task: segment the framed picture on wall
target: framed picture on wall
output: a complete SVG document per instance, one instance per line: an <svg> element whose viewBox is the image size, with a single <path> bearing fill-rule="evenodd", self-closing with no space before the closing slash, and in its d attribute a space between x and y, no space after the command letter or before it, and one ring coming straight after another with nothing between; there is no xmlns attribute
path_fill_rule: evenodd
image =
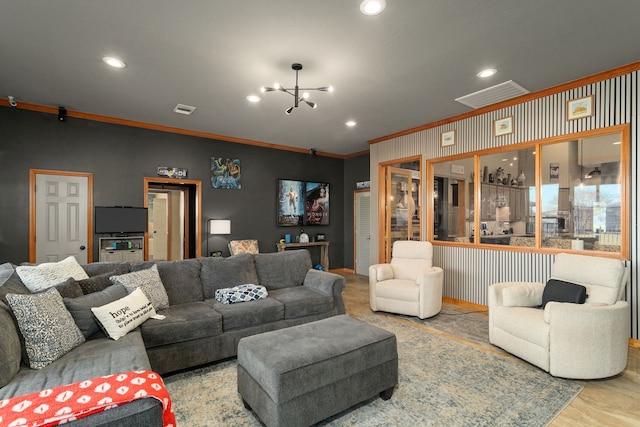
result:
<svg viewBox="0 0 640 427"><path fill-rule="evenodd" d="M240 159L234 159L218 157L211 157L211 177L210 175L212 189L241 189L241 164Z"/></svg>
<svg viewBox="0 0 640 427"><path fill-rule="evenodd" d="M513 116L495 120L494 123L494 135L495 137L509 134L513 133Z"/></svg>
<svg viewBox="0 0 640 427"><path fill-rule="evenodd" d="M305 194L305 186L303 181L294 180L280 179L278 182L278 201L277 226L302 226L305 210L304 200Z"/></svg>
<svg viewBox="0 0 640 427"><path fill-rule="evenodd" d="M450 131L442 132L441 135L441 145L442 147L451 146L455 145L456 133L455 129Z"/></svg>
<svg viewBox="0 0 640 427"><path fill-rule="evenodd" d="M593 115L593 96L588 96L581 98L567 101L567 120L572 120L581 118L585 117L589 117Z"/></svg>
<svg viewBox="0 0 640 427"><path fill-rule="evenodd" d="M330 211L329 194L329 183L310 182L306 182L305 187L305 225L329 225L329 215Z"/></svg>

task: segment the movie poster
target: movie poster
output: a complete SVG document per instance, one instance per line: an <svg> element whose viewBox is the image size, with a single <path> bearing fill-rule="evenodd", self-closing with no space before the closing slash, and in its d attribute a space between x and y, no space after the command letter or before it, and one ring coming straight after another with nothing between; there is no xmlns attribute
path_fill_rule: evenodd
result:
<svg viewBox="0 0 640 427"><path fill-rule="evenodd" d="M278 213L277 226L299 226L303 225L304 211L304 182L293 180L279 180L278 193Z"/></svg>
<svg viewBox="0 0 640 427"><path fill-rule="evenodd" d="M305 195L305 225L329 225L329 183L306 182Z"/></svg>

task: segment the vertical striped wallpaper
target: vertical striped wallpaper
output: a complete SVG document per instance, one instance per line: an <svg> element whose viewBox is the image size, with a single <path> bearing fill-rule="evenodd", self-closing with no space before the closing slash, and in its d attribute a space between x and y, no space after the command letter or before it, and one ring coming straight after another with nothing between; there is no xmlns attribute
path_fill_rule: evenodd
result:
<svg viewBox="0 0 640 427"><path fill-rule="evenodd" d="M379 237L378 232L378 164L409 156L422 155L425 160L544 139L569 134L624 124L630 124L631 151L630 184L630 257L631 279L626 291L631 313L631 337L639 340L640 324L640 287L638 273L638 220L639 208L638 189L640 182L638 175L638 129L640 125L638 92L639 74L637 70L627 74L508 107L371 145L370 155L371 201L371 247L372 263L377 262ZM443 267L445 274L444 296L484 305L488 304L487 289L490 284L502 281L547 281L554 255L443 246L435 246L434 251L434 263ZM566 101L593 95L595 114L591 117L566 121ZM513 115L514 123L514 133L493 138L493 121ZM440 133L456 129L456 145L447 147L440 147ZM424 183L426 177L423 164L422 177ZM427 225L423 224L423 236Z"/></svg>

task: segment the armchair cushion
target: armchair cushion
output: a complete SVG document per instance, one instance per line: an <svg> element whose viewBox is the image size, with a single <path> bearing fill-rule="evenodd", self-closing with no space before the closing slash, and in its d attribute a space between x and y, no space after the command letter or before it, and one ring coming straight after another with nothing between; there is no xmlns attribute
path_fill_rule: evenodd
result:
<svg viewBox="0 0 640 427"><path fill-rule="evenodd" d="M542 305L542 284L536 283L529 283L523 282L503 289L502 294L502 305L509 307L536 307Z"/></svg>
<svg viewBox="0 0 640 427"><path fill-rule="evenodd" d="M584 304L587 297L586 290L584 286L564 281L554 279L550 279L545 286L542 298L542 307L544 308L548 302L552 301L572 303L580 304Z"/></svg>

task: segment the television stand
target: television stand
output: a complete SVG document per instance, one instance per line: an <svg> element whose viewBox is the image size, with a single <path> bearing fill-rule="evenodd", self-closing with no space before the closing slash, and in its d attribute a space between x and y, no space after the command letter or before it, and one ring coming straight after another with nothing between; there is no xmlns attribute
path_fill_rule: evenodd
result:
<svg viewBox="0 0 640 427"><path fill-rule="evenodd" d="M133 262L144 261L144 236L124 236L122 237L107 237L99 238L99 245L100 249L99 254L99 262Z"/></svg>

